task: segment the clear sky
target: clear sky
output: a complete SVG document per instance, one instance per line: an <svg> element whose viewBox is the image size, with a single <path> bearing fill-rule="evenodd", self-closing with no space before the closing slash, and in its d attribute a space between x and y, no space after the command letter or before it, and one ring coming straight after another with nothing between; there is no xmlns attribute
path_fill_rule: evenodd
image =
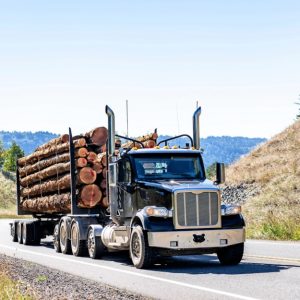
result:
<svg viewBox="0 0 300 300"><path fill-rule="evenodd" d="M125 100L129 99L129 134L134 136L146 133L157 127L160 134L192 133L191 117L197 100L202 107L201 136L220 135L259 137L270 137L291 124L297 112L296 102L300 93L300 1L240 1L201 1L152 0L126 1L66 1L62 0L40 1L0 1L0 130L47 131L64 133L70 125L75 133L84 132L94 127L106 124L105 104L109 104L115 111L118 133L125 133L126 124L125 113Z"/></svg>

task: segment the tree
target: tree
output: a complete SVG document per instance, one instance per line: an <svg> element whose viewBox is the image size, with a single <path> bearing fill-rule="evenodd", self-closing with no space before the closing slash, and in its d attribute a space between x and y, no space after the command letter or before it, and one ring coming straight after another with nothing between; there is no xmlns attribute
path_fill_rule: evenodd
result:
<svg viewBox="0 0 300 300"><path fill-rule="evenodd" d="M19 158L24 156L24 153L22 149L13 141L11 147L6 151L5 152L4 157L3 170L13 172L17 171L16 170L16 160Z"/></svg>
<svg viewBox="0 0 300 300"><path fill-rule="evenodd" d="M300 102L299 102L295 102L295 104L299 106L297 115L296 116L296 120L300 119ZM299 96L299 101L300 101L300 94Z"/></svg>
<svg viewBox="0 0 300 300"><path fill-rule="evenodd" d="M216 174L216 163L211 164L209 167L206 168L206 178L211 180L215 180Z"/></svg>
<svg viewBox="0 0 300 300"><path fill-rule="evenodd" d="M4 160L5 149L4 148L3 143L4 142L0 141L0 168L3 166Z"/></svg>

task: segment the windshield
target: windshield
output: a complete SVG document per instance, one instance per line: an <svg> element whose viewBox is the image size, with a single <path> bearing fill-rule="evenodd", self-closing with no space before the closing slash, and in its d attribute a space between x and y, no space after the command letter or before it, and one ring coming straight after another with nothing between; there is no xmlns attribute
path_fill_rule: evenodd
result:
<svg viewBox="0 0 300 300"><path fill-rule="evenodd" d="M204 180L204 174L201 162L199 155L190 156L176 155L172 155L154 155L149 157L149 155L145 156L135 156L134 160L138 179L143 180L159 180L182 179L193 179Z"/></svg>

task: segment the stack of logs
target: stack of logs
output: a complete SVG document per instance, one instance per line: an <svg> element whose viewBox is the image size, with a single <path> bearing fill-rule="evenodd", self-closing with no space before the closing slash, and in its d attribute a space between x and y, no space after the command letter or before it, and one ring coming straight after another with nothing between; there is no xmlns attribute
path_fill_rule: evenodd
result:
<svg viewBox="0 0 300 300"><path fill-rule="evenodd" d="M70 192L71 183L69 145L69 136L65 134L39 147L31 154L18 160L19 181L20 183L21 208L26 211L36 213L70 213L71 209L71 190ZM76 177L76 190L77 206L83 208L92 208L96 206L107 208L109 204L106 192L107 162L106 148L107 134L107 129L104 127L99 127L83 135L79 135L73 138L73 142L75 151ZM147 135L137 138L147 148L152 148L156 145L157 133ZM136 147L141 149L141 144L130 142L121 145L121 140L116 140L116 149L121 147L126 149Z"/></svg>

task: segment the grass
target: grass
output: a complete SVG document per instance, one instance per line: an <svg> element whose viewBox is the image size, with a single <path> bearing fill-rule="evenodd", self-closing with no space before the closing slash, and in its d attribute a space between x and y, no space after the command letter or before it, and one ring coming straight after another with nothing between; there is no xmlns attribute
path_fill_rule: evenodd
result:
<svg viewBox="0 0 300 300"><path fill-rule="evenodd" d="M300 121L299 120L282 132L244 157L228 168L227 173L227 184L254 183L260 186L261 192L251 198L247 199L246 203L243 208L248 230L247 235L252 238L283 240L300 240Z"/></svg>
<svg viewBox="0 0 300 300"><path fill-rule="evenodd" d="M14 283L3 271L0 271L0 300L29 300L34 299L26 292L27 293L22 293L19 288L18 283Z"/></svg>

